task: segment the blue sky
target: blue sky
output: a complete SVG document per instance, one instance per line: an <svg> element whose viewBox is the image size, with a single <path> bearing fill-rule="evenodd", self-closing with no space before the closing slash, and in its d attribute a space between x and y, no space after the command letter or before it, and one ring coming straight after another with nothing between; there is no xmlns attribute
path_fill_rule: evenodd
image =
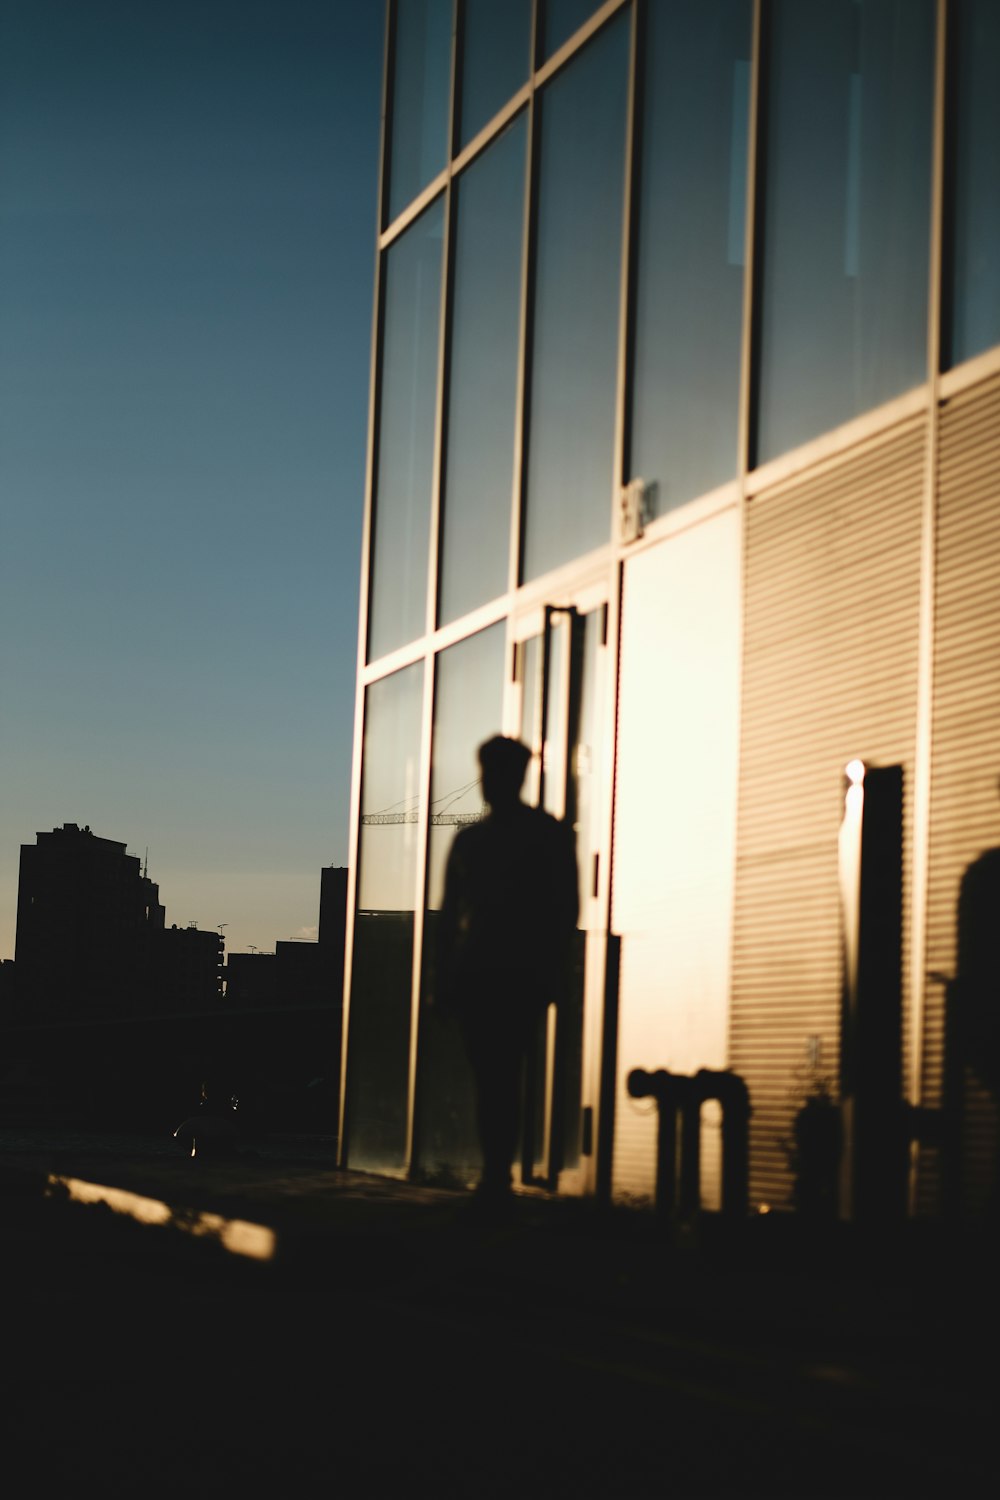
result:
<svg viewBox="0 0 1000 1500"><path fill-rule="evenodd" d="M320 866L348 862L347 831L368 388L383 11L380 0L0 0L0 957L13 957L19 845L69 820L147 856L170 922L224 928L231 951L308 933L317 921Z"/></svg>

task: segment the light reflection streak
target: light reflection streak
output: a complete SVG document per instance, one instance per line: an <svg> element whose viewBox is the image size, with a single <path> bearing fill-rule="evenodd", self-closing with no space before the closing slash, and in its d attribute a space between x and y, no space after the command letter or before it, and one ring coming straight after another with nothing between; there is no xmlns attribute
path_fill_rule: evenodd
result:
<svg viewBox="0 0 1000 1500"><path fill-rule="evenodd" d="M47 1178L46 1195L51 1197L64 1190L72 1201L83 1203L104 1203L117 1212L125 1214L140 1223L150 1225L172 1225L196 1237L215 1237L228 1252L264 1261L273 1259L276 1248L276 1233L268 1227L238 1219L228 1219L211 1212L191 1213L179 1218L166 1203L123 1189L50 1173Z"/></svg>

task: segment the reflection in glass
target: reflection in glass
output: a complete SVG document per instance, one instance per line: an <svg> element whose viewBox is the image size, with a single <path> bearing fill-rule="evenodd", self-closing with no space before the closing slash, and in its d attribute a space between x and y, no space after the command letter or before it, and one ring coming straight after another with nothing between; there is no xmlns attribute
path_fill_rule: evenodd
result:
<svg viewBox="0 0 1000 1500"><path fill-rule="evenodd" d="M581 26L587 21L597 8L601 0L542 0L543 30L543 61L548 58Z"/></svg>
<svg viewBox="0 0 1000 1500"><path fill-rule="evenodd" d="M499 624L441 653L437 658L431 780L431 818L424 946L425 988L433 994L433 960L437 913L442 903L447 856L458 828L480 817L484 811L477 756L478 745L501 730L505 650L505 627ZM472 1078L457 1022L432 1006L423 1013L418 1066L418 1149L422 1173L439 1179L463 1184L477 1177L480 1159L476 1135Z"/></svg>
<svg viewBox="0 0 1000 1500"><path fill-rule="evenodd" d="M501 6L494 0L465 0L464 11L461 80L461 120L460 145L465 146L527 80L530 67L531 0L505 0Z"/></svg>
<svg viewBox="0 0 1000 1500"><path fill-rule="evenodd" d="M400 1170L405 1164L407 1121L415 884L418 852L419 754L424 666L418 663L371 685L366 692L357 901L351 993L348 1086L349 1164L354 1169Z"/></svg>
<svg viewBox="0 0 1000 1500"><path fill-rule="evenodd" d="M507 589L512 497L512 476L519 333L526 126L522 115L458 178L453 199L455 246L447 454L445 472L439 618L446 623Z"/></svg>
<svg viewBox="0 0 1000 1500"><path fill-rule="evenodd" d="M392 84L392 130L389 163L389 221L395 218L447 163L451 57L452 0L397 0L394 73Z"/></svg>
<svg viewBox="0 0 1000 1500"><path fill-rule="evenodd" d="M1000 9L995 0L959 0L948 9L952 24L949 46L953 53L952 72L954 83L954 132L951 147L953 184L951 218L945 229L949 237L949 277L945 288L946 368L1000 343L1000 89Z"/></svg>
<svg viewBox="0 0 1000 1500"><path fill-rule="evenodd" d="M649 6L645 44L640 206L638 220L638 278L630 473L655 486L656 512L666 511L725 482L736 474L752 4L750 0L677 0L673 4Z"/></svg>
<svg viewBox="0 0 1000 1500"><path fill-rule="evenodd" d="M802 5L799 0L774 0L768 11L770 48L759 364L757 462L767 460L907 390L925 379L934 18L934 0L830 0L822 5Z"/></svg>
<svg viewBox="0 0 1000 1500"><path fill-rule="evenodd" d="M587 926L598 842L597 767L601 749L601 650L605 631L605 611L599 608L582 616L570 611L556 613L551 620L547 684L542 683L543 638L531 637L519 647L519 675L522 686L522 738L535 752L526 780L525 799L537 806L541 755L545 755L545 809L572 822L576 838L581 928ZM582 930L574 951L574 977L569 997L560 1009L555 1030L554 1097L552 1103L552 1149L562 1169L578 1166L582 1149L582 1075L585 942ZM530 1116L535 1170L542 1170L545 1149L544 1108L545 1057L548 1041L545 1024L541 1025L537 1041ZM542 748L542 693L546 696L546 739Z"/></svg>
<svg viewBox="0 0 1000 1500"><path fill-rule="evenodd" d="M368 652L369 661L424 633L434 447L444 202L440 198L387 250L384 271L386 284L383 329L382 373L372 547L373 557Z"/></svg>
<svg viewBox="0 0 1000 1500"><path fill-rule="evenodd" d="M528 580L609 540L611 525L620 266L621 259L628 13L608 25L547 87L540 98L541 138L528 466L523 572Z"/></svg>

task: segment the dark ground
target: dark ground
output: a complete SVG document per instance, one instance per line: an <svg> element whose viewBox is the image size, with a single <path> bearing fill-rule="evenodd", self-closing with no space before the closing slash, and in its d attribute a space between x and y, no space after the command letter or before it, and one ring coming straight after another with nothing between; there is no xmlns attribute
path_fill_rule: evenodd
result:
<svg viewBox="0 0 1000 1500"><path fill-rule="evenodd" d="M426 1491L437 1496L969 1496L994 1492L997 1464L995 1249L985 1237L953 1238L914 1224L893 1244L867 1245L847 1233L806 1234L790 1215L757 1217L732 1234L711 1218L682 1243L647 1216L564 1200L520 1199L509 1221L491 1226L469 1220L466 1196L335 1171L327 1142L276 1141L258 1158L212 1167L175 1156L173 1144L4 1130L0 1134L0 1234L7 1284L3 1370L7 1468L18 1494L176 1495L184 1491L380 1497ZM41 1196L48 1172L127 1187L170 1203L180 1224L188 1210L207 1208L275 1227L279 1251L273 1263L253 1263L175 1228L144 1228L106 1209Z"/></svg>

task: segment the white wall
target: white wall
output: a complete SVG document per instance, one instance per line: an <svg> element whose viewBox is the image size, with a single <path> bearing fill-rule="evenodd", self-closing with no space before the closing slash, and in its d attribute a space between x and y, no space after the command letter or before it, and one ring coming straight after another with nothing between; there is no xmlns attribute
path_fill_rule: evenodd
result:
<svg viewBox="0 0 1000 1500"><path fill-rule="evenodd" d="M726 1066L736 824L740 623L740 524L735 507L674 536L627 562L624 585L612 928L622 938L614 1188L616 1195L650 1195L654 1186L656 1117L652 1101L631 1100L624 1085L629 1072L637 1067L687 1073ZM709 1119L705 1119L705 1201L714 1202L718 1143Z"/></svg>

